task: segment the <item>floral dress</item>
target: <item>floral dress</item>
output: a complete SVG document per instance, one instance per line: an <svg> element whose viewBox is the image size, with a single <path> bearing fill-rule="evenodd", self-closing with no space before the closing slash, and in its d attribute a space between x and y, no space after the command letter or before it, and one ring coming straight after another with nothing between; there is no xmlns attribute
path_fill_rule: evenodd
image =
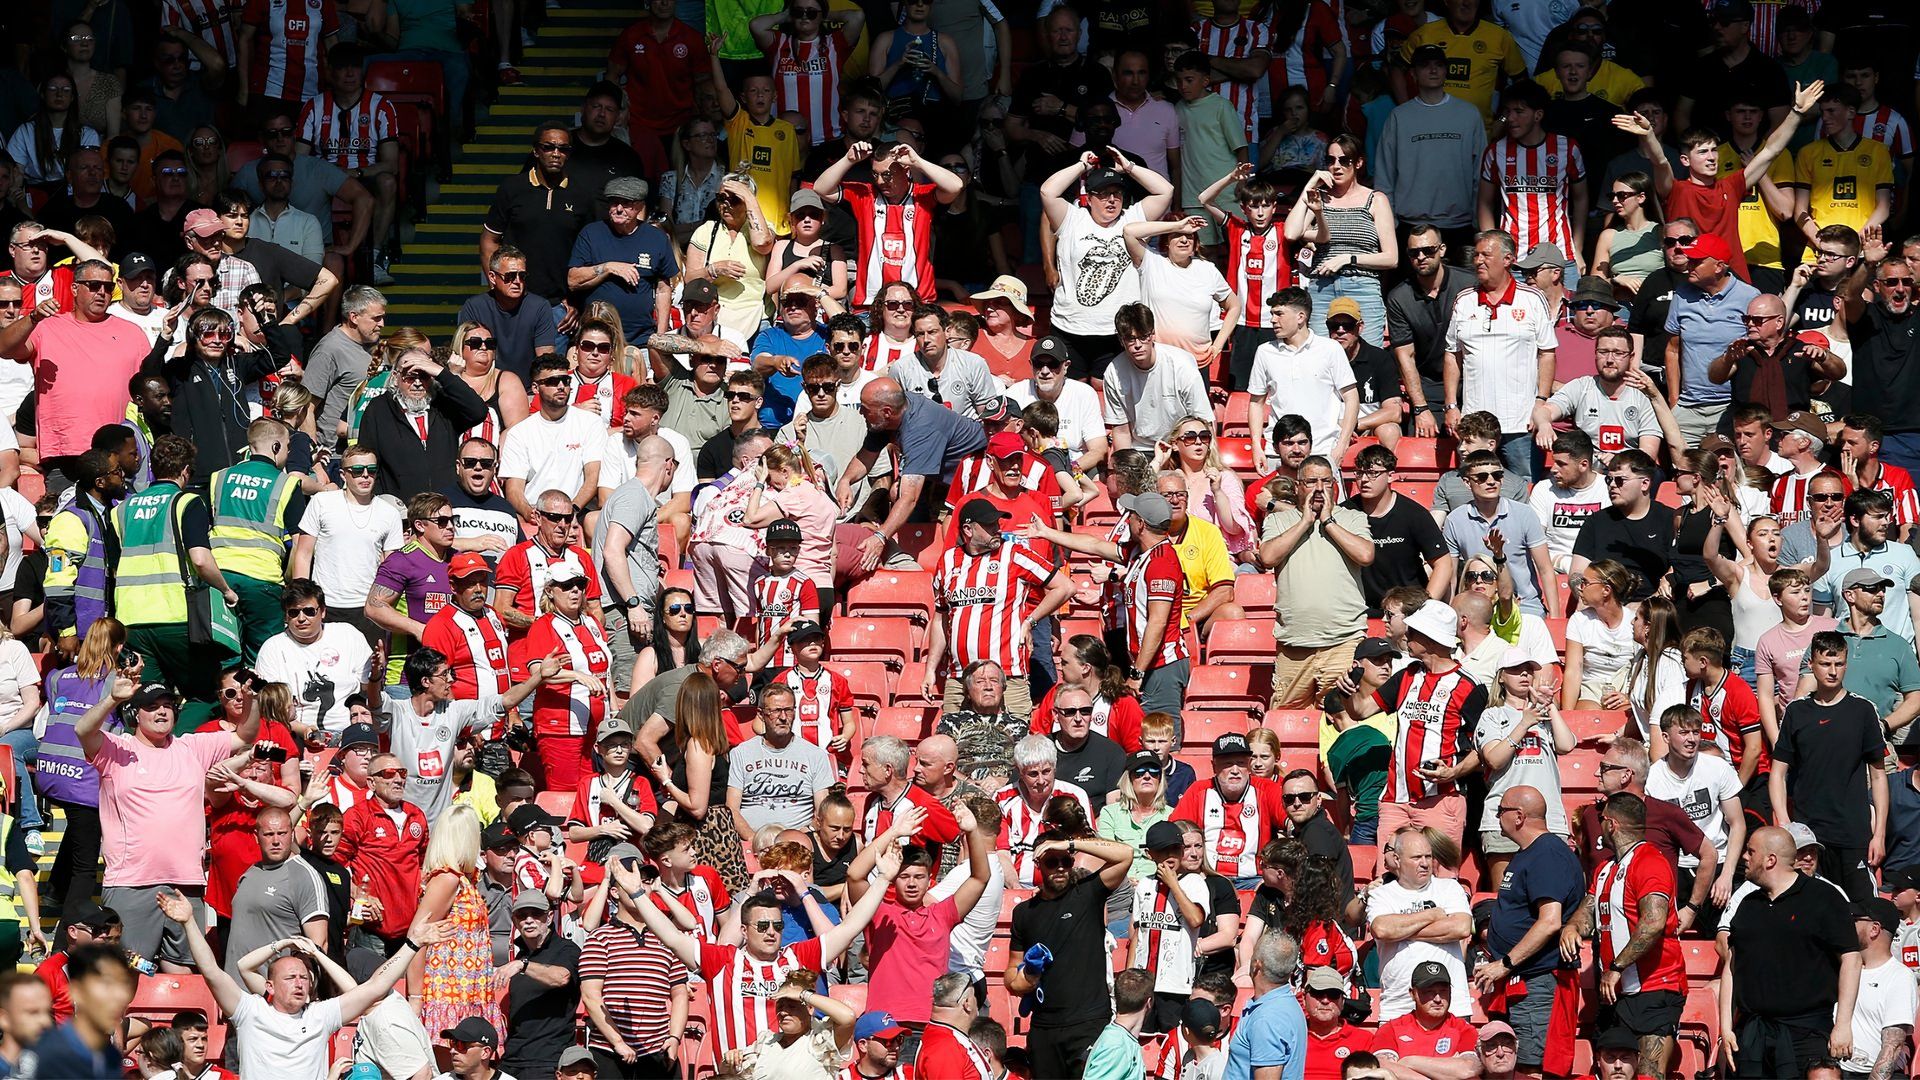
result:
<svg viewBox="0 0 1920 1080"><path fill-rule="evenodd" d="M477 1016L492 1024L497 1032L507 1029L496 992L489 914L485 900L471 879L462 875L447 915L457 931L449 940L427 946L423 953L422 1022L436 1044L447 1043L439 1033L452 1028L468 1017ZM437 875L457 873L449 868L435 871L423 884L423 890Z"/></svg>

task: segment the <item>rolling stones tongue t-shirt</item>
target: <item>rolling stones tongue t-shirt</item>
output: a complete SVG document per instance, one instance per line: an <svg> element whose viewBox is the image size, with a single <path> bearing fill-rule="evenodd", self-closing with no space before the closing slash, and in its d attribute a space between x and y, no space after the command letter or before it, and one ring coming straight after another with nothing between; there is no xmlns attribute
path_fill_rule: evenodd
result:
<svg viewBox="0 0 1920 1080"><path fill-rule="evenodd" d="M1139 278L1125 247L1122 230L1128 224L1145 220L1139 204L1125 210L1109 227L1099 227L1086 207L1071 207L1058 233L1057 256L1061 277L1060 287L1056 289L1052 319L1055 328L1075 335L1106 335L1114 333L1114 317L1120 306L1140 300Z"/></svg>

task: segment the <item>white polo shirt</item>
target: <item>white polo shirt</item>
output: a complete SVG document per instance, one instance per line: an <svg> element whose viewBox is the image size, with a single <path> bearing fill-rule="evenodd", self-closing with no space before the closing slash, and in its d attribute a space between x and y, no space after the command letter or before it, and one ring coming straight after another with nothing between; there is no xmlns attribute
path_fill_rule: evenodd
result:
<svg viewBox="0 0 1920 1080"><path fill-rule="evenodd" d="M1270 446L1272 429L1281 414L1298 414L1309 422L1314 455L1331 456L1337 442L1344 411L1343 392L1358 383L1345 351L1331 339L1310 333L1305 343L1297 349L1278 339L1261 345L1256 352L1248 385L1249 394L1266 400L1268 410L1267 435Z"/></svg>
<svg viewBox="0 0 1920 1080"><path fill-rule="evenodd" d="M1512 279L1504 294L1489 298L1476 287L1463 290L1456 296L1445 339L1445 349L1458 357L1461 369L1461 412L1487 411L1499 418L1503 434L1526 432L1539 389L1538 358L1540 351L1555 349L1558 341L1541 292Z"/></svg>

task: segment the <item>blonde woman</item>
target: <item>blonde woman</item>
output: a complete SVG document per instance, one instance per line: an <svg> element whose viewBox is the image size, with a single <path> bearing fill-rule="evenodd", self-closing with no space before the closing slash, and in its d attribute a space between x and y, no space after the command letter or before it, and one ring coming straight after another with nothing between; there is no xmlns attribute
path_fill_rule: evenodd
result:
<svg viewBox="0 0 1920 1080"><path fill-rule="evenodd" d="M1489 788L1478 827L1491 881L1499 881L1519 847L1501 833L1498 821L1501 796L1516 785L1534 786L1544 798L1548 831L1563 838L1570 834L1563 800L1557 756L1571 752L1579 741L1559 712L1552 687L1541 677L1545 667L1522 649L1508 648L1474 734Z"/></svg>
<svg viewBox="0 0 1920 1080"><path fill-rule="evenodd" d="M1756 684L1756 654L1760 637L1781 623L1784 616L1771 588L1771 576L1781 569L1780 558L1782 531L1778 518L1762 515L1743 525L1736 505L1717 487L1704 490L1702 498L1713 517L1702 549L1709 570L1729 593L1734 631L1729 655L1731 667L1751 686ZM1722 549L1721 536L1730 537L1743 557L1727 558Z"/></svg>
<svg viewBox="0 0 1920 1080"><path fill-rule="evenodd" d="M443 1033L471 1015L487 1020L498 1031L505 1031L493 967L490 921L486 900L477 887L482 830L478 815L470 806L455 803L432 824L422 867L423 893L407 935L419 941L432 923L448 920L452 934L416 953L408 970L409 999L436 1043L446 1045Z"/></svg>
<svg viewBox="0 0 1920 1080"><path fill-rule="evenodd" d="M763 326L766 310L765 275L776 237L761 212L752 176L735 172L723 179L717 201L718 218L695 229L687 243L685 279L709 278L716 284L721 302L720 324L751 340Z"/></svg>
<svg viewBox="0 0 1920 1080"><path fill-rule="evenodd" d="M1103 805L1095 831L1100 838L1129 843L1135 853L1128 879L1137 881L1156 872L1154 862L1143 848L1145 833L1154 823L1170 819L1171 811L1166 800L1166 770L1156 755L1148 751L1140 751L1129 756L1120 786L1123 800ZM1117 936L1125 936L1124 925Z"/></svg>
<svg viewBox="0 0 1920 1080"><path fill-rule="evenodd" d="M1634 578L1622 564L1609 558L1591 563L1570 582L1579 606L1568 622L1563 673L1562 708L1592 710L1600 709L1610 687L1632 659L1637 648L1633 628L1635 608L1624 599L1631 594Z"/></svg>
<svg viewBox="0 0 1920 1080"><path fill-rule="evenodd" d="M1188 515L1214 524L1219 529L1230 554L1240 557L1258 546L1258 532L1247 506L1244 486L1233 470L1226 467L1220 458L1215 438L1213 418L1188 415L1177 422L1165 442L1158 448L1155 461L1156 471L1175 471L1186 484L1188 492Z"/></svg>
<svg viewBox="0 0 1920 1080"><path fill-rule="evenodd" d="M272 414L290 426L293 432L285 467L288 472L301 475L301 491L308 495L335 488L326 468L331 458L330 444L324 447L318 438L317 427L318 400L297 377L283 380L275 389L271 400Z"/></svg>
<svg viewBox="0 0 1920 1080"><path fill-rule="evenodd" d="M498 447L506 430L529 416L532 406L526 386L517 374L501 366L500 341L491 329L479 322L463 322L456 328L451 344L453 358L449 365L487 406L486 419L463 434L463 439L482 438Z"/></svg>

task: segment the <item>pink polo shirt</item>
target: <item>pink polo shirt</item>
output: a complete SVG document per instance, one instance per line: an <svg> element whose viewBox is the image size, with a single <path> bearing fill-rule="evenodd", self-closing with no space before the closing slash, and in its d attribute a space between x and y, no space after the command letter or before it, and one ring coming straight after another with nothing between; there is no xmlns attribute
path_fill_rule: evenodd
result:
<svg viewBox="0 0 1920 1080"><path fill-rule="evenodd" d="M39 321L30 332L29 341L33 347L36 391L40 396L37 415L38 451L42 459L83 453L89 449L91 436L99 427L121 422L130 399L126 387L151 349L143 330L134 322L110 316L96 323L84 323L68 312Z"/></svg>
<svg viewBox="0 0 1920 1080"><path fill-rule="evenodd" d="M911 910L894 901L883 901L867 929L869 976L868 1009L888 1011L899 1021L924 1023L930 1020L931 998L926 989L947 970L951 933L963 921L951 897Z"/></svg>
<svg viewBox="0 0 1920 1080"><path fill-rule="evenodd" d="M89 760L101 776L99 808L106 887L137 887L164 884L202 884L206 878L202 857L207 842L204 785L209 768L233 755L233 734L222 731L176 736L166 747L156 747L134 736L105 732L100 750Z"/></svg>

